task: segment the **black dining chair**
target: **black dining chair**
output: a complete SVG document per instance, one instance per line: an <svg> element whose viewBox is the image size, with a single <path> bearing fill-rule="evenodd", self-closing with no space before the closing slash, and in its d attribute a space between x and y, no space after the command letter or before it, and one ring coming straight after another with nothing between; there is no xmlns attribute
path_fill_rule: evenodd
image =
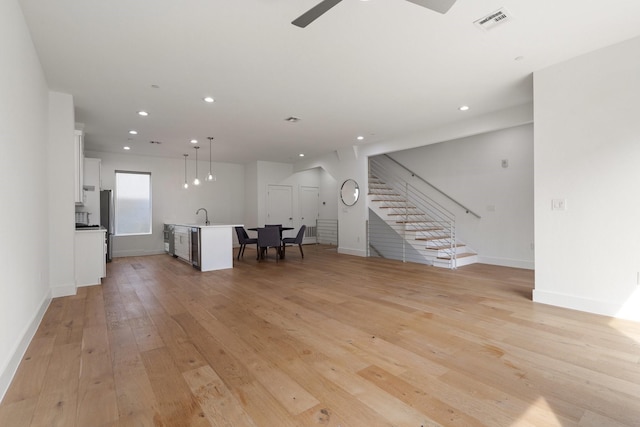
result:
<svg viewBox="0 0 640 427"><path fill-rule="evenodd" d="M277 227L279 230L280 239L282 240L282 236L283 232L282 228L283 228L282 224L265 224L265 227Z"/></svg>
<svg viewBox="0 0 640 427"><path fill-rule="evenodd" d="M280 231L279 227L266 227L257 229L258 235L258 244L259 250L258 259L268 257L268 249L272 247L276 249L276 262L280 256L281 252L281 244Z"/></svg>
<svg viewBox="0 0 640 427"><path fill-rule="evenodd" d="M247 244L256 244L256 250L258 250L258 245L257 247L258 239L256 238L250 238L246 230L240 226L236 226L235 229L240 247L238 253L237 259L239 260L241 256L243 256Z"/></svg>
<svg viewBox="0 0 640 427"><path fill-rule="evenodd" d="M282 239L282 245L283 257L287 244L292 245L298 244L302 259L304 255L302 248L302 243L304 235L306 229L306 225L302 225L299 230L296 236L292 238L288 237Z"/></svg>

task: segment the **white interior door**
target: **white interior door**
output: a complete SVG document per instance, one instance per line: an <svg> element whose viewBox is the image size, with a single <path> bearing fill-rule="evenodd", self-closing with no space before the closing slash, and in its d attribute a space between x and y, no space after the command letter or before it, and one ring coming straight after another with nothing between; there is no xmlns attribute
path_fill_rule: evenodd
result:
<svg viewBox="0 0 640 427"><path fill-rule="evenodd" d="M303 243L316 243L316 221L319 216L319 187L312 187L300 186L300 193L299 202L300 206L299 210L301 218L300 226L303 224L307 226L307 230Z"/></svg>
<svg viewBox="0 0 640 427"><path fill-rule="evenodd" d="M267 212L265 224L281 224L287 227L293 227L293 211L292 190L292 186L276 185L268 185L267 194ZM287 237L292 235L295 230L290 231L284 231L283 236Z"/></svg>

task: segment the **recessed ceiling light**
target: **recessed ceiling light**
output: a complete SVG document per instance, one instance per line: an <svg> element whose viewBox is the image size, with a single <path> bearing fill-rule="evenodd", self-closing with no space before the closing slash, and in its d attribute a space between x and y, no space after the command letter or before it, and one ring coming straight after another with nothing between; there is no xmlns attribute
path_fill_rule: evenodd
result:
<svg viewBox="0 0 640 427"><path fill-rule="evenodd" d="M148 112L144 111L138 111L138 115L142 116L146 116L144 117L148 116Z"/></svg>
<svg viewBox="0 0 640 427"><path fill-rule="evenodd" d="M214 102L214 98L209 96L205 97L204 96L203 100L208 103L212 103Z"/></svg>
<svg viewBox="0 0 640 427"><path fill-rule="evenodd" d="M137 135L139 133L135 130L131 130L130 129L129 134L133 135Z"/></svg>
<svg viewBox="0 0 640 427"><path fill-rule="evenodd" d="M302 152L301 154L300 152L299 157L304 157L305 156Z"/></svg>
<svg viewBox="0 0 640 427"><path fill-rule="evenodd" d="M126 150L130 150L130 147L128 146L124 146L123 149Z"/></svg>
<svg viewBox="0 0 640 427"><path fill-rule="evenodd" d="M160 86L156 84L152 84L151 87L151 88L158 89L160 88Z"/></svg>
<svg viewBox="0 0 640 427"><path fill-rule="evenodd" d="M358 135L357 140L363 140L364 138L364 136L359 136Z"/></svg>
<svg viewBox="0 0 640 427"><path fill-rule="evenodd" d="M466 105L463 105L458 108L461 111L466 111L470 109L470 107Z"/></svg>
<svg viewBox="0 0 640 427"><path fill-rule="evenodd" d="M195 139L192 139L190 142L193 144L197 144L199 142Z"/></svg>
<svg viewBox="0 0 640 427"><path fill-rule="evenodd" d="M293 116L291 116L287 118L284 120L291 123L299 122L300 118Z"/></svg>

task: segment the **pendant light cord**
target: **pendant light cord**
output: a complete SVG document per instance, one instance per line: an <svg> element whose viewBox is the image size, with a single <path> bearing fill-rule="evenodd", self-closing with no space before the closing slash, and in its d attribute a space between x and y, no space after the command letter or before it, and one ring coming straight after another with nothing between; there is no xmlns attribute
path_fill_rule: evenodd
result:
<svg viewBox="0 0 640 427"><path fill-rule="evenodd" d="M185 165L184 170L184 176L185 178L183 186L186 190L188 188L187 173L187 160L188 154L183 154L184 158Z"/></svg>
<svg viewBox="0 0 640 427"><path fill-rule="evenodd" d="M215 138L211 137L207 137L207 138L209 141L210 146L209 163L209 173L207 177L208 182L213 180L212 169L212 140Z"/></svg>

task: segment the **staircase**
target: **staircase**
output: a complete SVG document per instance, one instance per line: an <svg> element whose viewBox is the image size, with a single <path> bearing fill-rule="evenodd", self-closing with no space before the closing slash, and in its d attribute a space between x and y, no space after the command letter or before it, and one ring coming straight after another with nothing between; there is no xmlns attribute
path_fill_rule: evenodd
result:
<svg viewBox="0 0 640 427"><path fill-rule="evenodd" d="M422 263L439 267L452 269L477 262L477 254L463 243L456 240L455 227L455 216L437 203L395 174L387 170L388 166L371 159L370 164L368 200L369 209L380 219L370 217L369 244L370 250L380 256L407 261Z"/></svg>

